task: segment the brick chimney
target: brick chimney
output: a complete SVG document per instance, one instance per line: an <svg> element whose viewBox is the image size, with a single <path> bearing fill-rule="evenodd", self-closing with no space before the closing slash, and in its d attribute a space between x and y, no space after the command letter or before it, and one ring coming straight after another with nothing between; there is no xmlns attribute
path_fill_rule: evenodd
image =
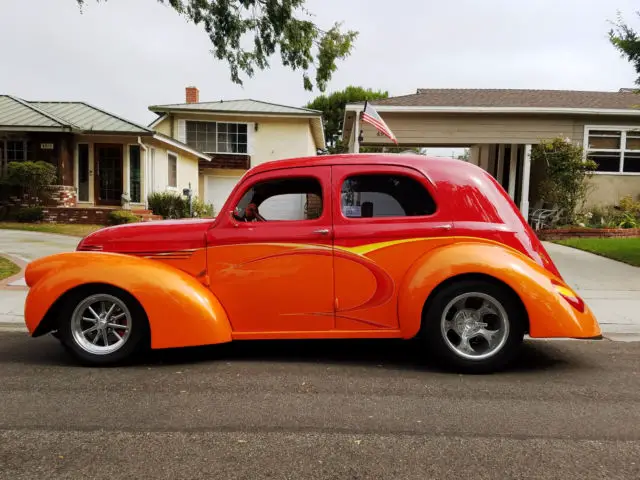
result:
<svg viewBox="0 0 640 480"><path fill-rule="evenodd" d="M186 87L186 103L198 103L199 101L199 89L193 86L188 86L190 87Z"/></svg>

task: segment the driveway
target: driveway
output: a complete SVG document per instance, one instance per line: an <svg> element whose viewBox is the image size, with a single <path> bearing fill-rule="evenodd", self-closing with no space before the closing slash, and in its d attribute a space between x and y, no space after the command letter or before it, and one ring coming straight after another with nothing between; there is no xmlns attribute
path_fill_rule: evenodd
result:
<svg viewBox="0 0 640 480"><path fill-rule="evenodd" d="M575 288L593 310L607 338L618 340L640 340L640 268L631 266L575 249L545 242L545 246L566 281ZM46 255L74 250L81 238L35 232L0 230L0 254L7 254L27 262ZM18 283L0 290L0 324L5 323L23 324L23 306L27 290Z"/></svg>
<svg viewBox="0 0 640 480"><path fill-rule="evenodd" d="M41 257L62 252L75 250L80 238L46 233L0 229L0 254L7 255L20 263L24 264ZM16 324L23 325L23 309L27 291L22 278L16 282L12 282L6 288L0 288L0 327L4 324Z"/></svg>

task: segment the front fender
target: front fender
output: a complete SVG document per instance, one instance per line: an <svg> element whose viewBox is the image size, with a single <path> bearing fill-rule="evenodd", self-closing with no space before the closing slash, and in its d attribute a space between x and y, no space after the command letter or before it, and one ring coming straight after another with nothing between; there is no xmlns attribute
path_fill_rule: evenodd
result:
<svg viewBox="0 0 640 480"><path fill-rule="evenodd" d="M231 327L223 307L215 296L195 278L162 262L131 256L113 253L70 252L44 257L29 264L25 273L25 280L30 289L25 306L25 321L29 332L33 333L54 303L67 292L79 286L98 283L112 285L128 292L138 300L148 317L151 333L151 348L165 348L204 345L231 341Z"/></svg>
<svg viewBox="0 0 640 480"><path fill-rule="evenodd" d="M551 280L559 283L571 292L570 288L560 279L517 251L499 244L475 242L466 242L446 245L432 250L419 259L406 274L400 287L398 310L401 329L405 338L410 338L416 335L420 327L423 307L427 298L442 283L457 276L469 274L477 274L490 276L506 284L518 295L526 310L529 318L530 336L540 338L564 337L573 338L591 338L601 335L600 327L586 304L582 313L563 298Z"/></svg>

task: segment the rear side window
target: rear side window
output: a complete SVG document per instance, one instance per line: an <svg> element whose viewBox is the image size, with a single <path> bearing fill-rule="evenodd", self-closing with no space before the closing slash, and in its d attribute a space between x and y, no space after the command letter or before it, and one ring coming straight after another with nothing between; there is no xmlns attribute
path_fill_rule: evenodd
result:
<svg viewBox="0 0 640 480"><path fill-rule="evenodd" d="M374 174L356 175L347 178L342 185L341 194L341 207L343 215L348 218L427 216L433 214L437 208L432 197L425 187L416 180L408 176L400 175Z"/></svg>

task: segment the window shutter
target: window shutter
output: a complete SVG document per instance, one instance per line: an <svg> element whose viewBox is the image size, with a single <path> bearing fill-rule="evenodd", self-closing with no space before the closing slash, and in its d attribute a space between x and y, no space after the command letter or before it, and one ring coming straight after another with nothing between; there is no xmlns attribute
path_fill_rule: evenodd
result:
<svg viewBox="0 0 640 480"><path fill-rule="evenodd" d="M181 142L186 143L186 121L182 119L178 119L180 120L177 120L177 140Z"/></svg>

